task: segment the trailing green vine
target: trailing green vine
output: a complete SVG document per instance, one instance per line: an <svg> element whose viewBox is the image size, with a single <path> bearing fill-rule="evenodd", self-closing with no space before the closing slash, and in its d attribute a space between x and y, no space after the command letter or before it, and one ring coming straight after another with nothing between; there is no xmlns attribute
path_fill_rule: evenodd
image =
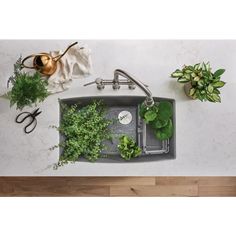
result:
<svg viewBox="0 0 236 236"><path fill-rule="evenodd" d="M103 141L107 140L111 140L112 136L109 127L110 124L112 124L112 120L105 118L106 110L104 106L101 101L93 101L90 105L80 108L76 105L69 106L62 103L61 105L62 113L62 117L60 126L58 129L61 134L64 135L65 139L62 143L58 144L64 149L59 159L58 167L59 166L69 162L73 162L77 161L81 156L92 162L96 161L98 158L102 157L101 152L105 147Z"/></svg>

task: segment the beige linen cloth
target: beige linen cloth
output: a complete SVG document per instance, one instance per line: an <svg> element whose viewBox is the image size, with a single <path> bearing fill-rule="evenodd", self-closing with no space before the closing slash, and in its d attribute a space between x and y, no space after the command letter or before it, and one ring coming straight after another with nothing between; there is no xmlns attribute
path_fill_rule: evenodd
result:
<svg viewBox="0 0 236 236"><path fill-rule="evenodd" d="M92 74L91 50L86 46L82 47L78 45L76 45L71 48L68 51L58 62L56 72L48 78L48 88L47 88L50 93L56 93L61 92L68 89L71 85L72 79L77 79L84 78ZM50 52L50 53L53 57L63 53L62 51L52 51L54 52Z"/></svg>

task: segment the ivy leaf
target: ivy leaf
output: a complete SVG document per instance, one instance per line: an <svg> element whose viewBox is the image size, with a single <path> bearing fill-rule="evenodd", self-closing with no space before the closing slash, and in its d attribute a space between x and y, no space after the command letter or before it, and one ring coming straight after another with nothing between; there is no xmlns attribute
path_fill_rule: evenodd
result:
<svg viewBox="0 0 236 236"><path fill-rule="evenodd" d="M225 69L219 69L214 73L214 77L220 77L225 71Z"/></svg>
<svg viewBox="0 0 236 236"><path fill-rule="evenodd" d="M172 121L170 118L168 121L168 124L164 127L160 129L159 128L156 132L156 136L159 140L164 141L162 140L166 140L172 137L173 133L173 126Z"/></svg>

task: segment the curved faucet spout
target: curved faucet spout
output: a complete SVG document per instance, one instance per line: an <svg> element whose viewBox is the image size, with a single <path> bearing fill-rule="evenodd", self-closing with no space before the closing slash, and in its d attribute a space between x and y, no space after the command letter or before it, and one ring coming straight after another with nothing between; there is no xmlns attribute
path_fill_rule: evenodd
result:
<svg viewBox="0 0 236 236"><path fill-rule="evenodd" d="M113 83L115 84L119 84L119 76L122 76L126 78L131 81L139 87L146 95L147 96L145 102L144 100L145 105L149 107L153 106L154 102L151 91L148 89L146 85L145 85L140 81L136 79L129 74L127 72L120 69L116 69L114 72L114 76Z"/></svg>

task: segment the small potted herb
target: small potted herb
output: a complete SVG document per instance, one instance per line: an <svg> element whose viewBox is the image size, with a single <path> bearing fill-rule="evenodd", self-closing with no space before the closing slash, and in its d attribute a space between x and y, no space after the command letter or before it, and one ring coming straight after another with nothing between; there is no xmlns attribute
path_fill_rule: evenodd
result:
<svg viewBox="0 0 236 236"><path fill-rule="evenodd" d="M9 78L8 84L8 86L10 81L12 85L13 85L11 89L12 90L7 93L7 98L11 99L10 100L10 106L13 106L15 103L17 108L22 110L25 106L30 106L33 104L37 104L38 102L42 102L49 94L47 90L47 81L42 79L40 74L37 72L32 75L29 74L21 71L22 67L21 66L21 58L19 58L17 62L14 65L14 75Z"/></svg>
<svg viewBox="0 0 236 236"><path fill-rule="evenodd" d="M128 161L133 158L138 156L141 155L142 151L141 149L131 137L124 135L119 138L120 142L118 146L119 151L121 156L123 159Z"/></svg>
<svg viewBox="0 0 236 236"><path fill-rule="evenodd" d="M152 107L148 107L143 104L140 107L139 113L141 117L142 118L143 118L145 122L153 128L156 138L161 141L166 140L172 137L174 128L173 129L173 124L172 120L173 112L172 104L170 102L166 101L162 101L158 103L156 101L155 103Z"/></svg>
<svg viewBox="0 0 236 236"><path fill-rule="evenodd" d="M178 69L174 72L171 75L172 78L177 78L178 83L185 83L184 88L186 95L190 97L192 99L199 99L200 101L221 102L220 93L220 92L219 88L223 87L225 85L225 81L221 81L221 75L226 71L223 69L219 69L212 73L212 70L210 66L210 62L206 63L202 62L204 63L199 63L192 66L191 65L187 66L185 65L182 70Z"/></svg>

